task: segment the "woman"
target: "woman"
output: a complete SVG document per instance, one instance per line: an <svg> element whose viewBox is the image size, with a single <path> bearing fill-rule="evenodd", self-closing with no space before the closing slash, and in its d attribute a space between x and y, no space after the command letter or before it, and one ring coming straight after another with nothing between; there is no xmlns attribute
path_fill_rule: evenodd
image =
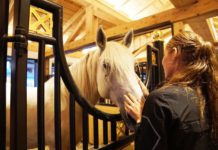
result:
<svg viewBox="0 0 218 150"><path fill-rule="evenodd" d="M215 149L212 143L212 138L216 139L218 135L218 59L215 50L211 44L202 40L199 36L192 32L184 31L173 37L166 46L164 57L162 62L166 80L161 87L151 92L145 102L143 110L141 115L140 105L136 99L130 94L125 95L126 99L125 108L128 113L134 118L139 125L136 132L136 138L135 145L136 149L149 150L210 150Z"/></svg>

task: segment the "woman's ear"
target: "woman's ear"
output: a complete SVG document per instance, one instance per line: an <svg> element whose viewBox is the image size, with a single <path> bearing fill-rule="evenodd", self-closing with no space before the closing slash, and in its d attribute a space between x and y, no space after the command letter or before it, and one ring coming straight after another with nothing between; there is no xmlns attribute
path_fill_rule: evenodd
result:
<svg viewBox="0 0 218 150"><path fill-rule="evenodd" d="M179 57L181 52L177 49L179 48L173 47L173 49L171 51L171 55L172 59L178 59L178 57Z"/></svg>

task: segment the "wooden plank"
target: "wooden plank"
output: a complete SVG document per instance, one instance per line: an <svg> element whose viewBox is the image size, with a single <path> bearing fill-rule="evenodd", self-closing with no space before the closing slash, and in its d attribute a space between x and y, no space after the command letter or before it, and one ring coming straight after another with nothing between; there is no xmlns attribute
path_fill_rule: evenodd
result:
<svg viewBox="0 0 218 150"><path fill-rule="evenodd" d="M93 25L94 27L94 22L93 7L91 6L88 7L86 7L85 22L85 31L87 35L88 36L89 36L93 35L94 29Z"/></svg>
<svg viewBox="0 0 218 150"><path fill-rule="evenodd" d="M67 33L65 32L71 27L74 22L75 24L75 22L79 17L80 19L85 12L85 9L81 8L83 9L81 9L78 11L76 12L78 13L76 13L64 24L63 29L63 33Z"/></svg>
<svg viewBox="0 0 218 150"><path fill-rule="evenodd" d="M181 7L187 6L198 2L200 0L170 0L173 5L178 8Z"/></svg>
<svg viewBox="0 0 218 150"><path fill-rule="evenodd" d="M128 30L132 28L134 30L140 29L146 27L162 23L168 21L172 22L172 23L180 21L194 17L213 12L214 11L218 11L218 1L216 0L202 0L197 3L186 7L180 8L174 8L164 12L141 19L136 21L130 22L127 24L122 25L111 28L105 31L107 36L107 37L111 37L122 34L126 33ZM94 36L91 38L87 38L85 37L82 39L65 45L64 49L67 50L72 50L77 49L86 45L88 45L95 42L95 38Z"/></svg>

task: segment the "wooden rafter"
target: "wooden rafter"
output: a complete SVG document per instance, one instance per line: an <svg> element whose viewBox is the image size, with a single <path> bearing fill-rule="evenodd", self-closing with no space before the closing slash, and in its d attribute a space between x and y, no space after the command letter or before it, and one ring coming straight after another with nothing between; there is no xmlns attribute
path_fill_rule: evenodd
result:
<svg viewBox="0 0 218 150"><path fill-rule="evenodd" d="M82 17L82 14L83 16L85 12L85 8L84 10L83 8L79 10L64 24L63 29L63 33L65 34L70 27L75 23L75 21Z"/></svg>
<svg viewBox="0 0 218 150"><path fill-rule="evenodd" d="M200 0L170 0L173 5L178 8L181 7L187 6L198 2Z"/></svg>
<svg viewBox="0 0 218 150"><path fill-rule="evenodd" d="M135 29L133 30L139 29L157 24L168 21L172 22L172 23L184 20L190 18L194 17L215 11L218 11L218 5L217 0L202 0L192 5L180 8L174 8L164 12L141 19L136 21L130 22L127 24L122 25L111 28L105 31L108 38L109 37L110 37L118 35L125 33L130 29ZM83 46L87 45L91 43L94 43L95 38L94 36L91 38L85 38L65 45L64 49L66 50L70 50L77 49Z"/></svg>
<svg viewBox="0 0 218 150"><path fill-rule="evenodd" d="M94 32L94 22L93 7L92 6L88 6L86 9L86 11L85 18L86 16L85 21L85 29L87 36L91 36Z"/></svg>

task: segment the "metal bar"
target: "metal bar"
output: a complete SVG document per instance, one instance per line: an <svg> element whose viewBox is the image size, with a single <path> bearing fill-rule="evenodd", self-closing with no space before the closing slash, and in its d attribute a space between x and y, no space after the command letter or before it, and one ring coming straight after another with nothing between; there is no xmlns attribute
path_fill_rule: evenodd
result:
<svg viewBox="0 0 218 150"><path fill-rule="evenodd" d="M116 122L115 121L111 121L111 141L116 141L117 137L116 128Z"/></svg>
<svg viewBox="0 0 218 150"><path fill-rule="evenodd" d="M94 116L93 115L94 120L93 124L94 128L94 147L95 149L99 147L99 139L98 126L98 118Z"/></svg>
<svg viewBox="0 0 218 150"><path fill-rule="evenodd" d="M162 82L164 79L164 72L162 64L163 54L164 53L163 48L164 48L163 45L164 44L163 41L158 41L160 40L154 42L154 47L158 49L157 59L156 57L157 61L158 69L158 80L159 82L158 83Z"/></svg>
<svg viewBox="0 0 218 150"><path fill-rule="evenodd" d="M88 115L87 111L83 108L83 150L88 150L89 135L88 124Z"/></svg>
<svg viewBox="0 0 218 150"><path fill-rule="evenodd" d="M41 0L39 3L39 0L31 0L31 5L33 5L42 9L49 11L53 13L62 7L63 6L58 5L58 4L48 0Z"/></svg>
<svg viewBox="0 0 218 150"><path fill-rule="evenodd" d="M1 0L0 3L0 48L1 46L0 55L0 98L1 96L0 103L0 148L1 150L5 150L6 148L6 70L7 52L7 47L6 43L2 40L4 34L7 34L8 28L8 19L9 1L7 0Z"/></svg>
<svg viewBox="0 0 218 150"><path fill-rule="evenodd" d="M46 44L55 44L56 43L56 39L53 37L45 36L32 33L29 33L28 36L28 40L36 41L39 42L43 40L43 42L44 40Z"/></svg>
<svg viewBox="0 0 218 150"><path fill-rule="evenodd" d="M42 40L39 44L38 62L38 86L37 91L37 107L38 131L38 149L40 150L44 150L45 148L45 137L44 120L44 80L45 76L44 69L45 71L44 67L45 59L45 42L43 41Z"/></svg>
<svg viewBox="0 0 218 150"><path fill-rule="evenodd" d="M103 120L103 144L108 144L108 125L106 120Z"/></svg>
<svg viewBox="0 0 218 150"><path fill-rule="evenodd" d="M26 41L26 37L22 35L6 36L8 35L6 33L3 38L4 41L9 42L25 42Z"/></svg>
<svg viewBox="0 0 218 150"><path fill-rule="evenodd" d="M61 91L60 86L60 62L57 56L55 56L55 82L54 80L55 84L55 99L54 97L55 104L54 108L55 112L55 149L57 150L61 150L61 108L60 93L60 89Z"/></svg>
<svg viewBox="0 0 218 150"><path fill-rule="evenodd" d="M146 69L147 67L146 72L147 78L146 76L145 86L149 88L150 91L152 88L152 49L150 45L147 45L147 65Z"/></svg>
<svg viewBox="0 0 218 150"><path fill-rule="evenodd" d="M153 48L152 46L152 50L154 53L156 60L155 58L156 62L154 62L158 65L154 66L152 63L152 73L153 85L153 89L157 84L158 86L158 84L160 80L159 75L160 74L159 71L160 66L159 68L161 62L159 60L159 49L158 51L153 51Z"/></svg>
<svg viewBox="0 0 218 150"><path fill-rule="evenodd" d="M70 150L76 150L76 141L75 134L76 136L75 117L75 99L71 93L70 94Z"/></svg>
<svg viewBox="0 0 218 150"><path fill-rule="evenodd" d="M10 121L11 124L10 128L10 132L11 136L10 137L10 149L17 150L26 150L27 148L27 116L26 83L26 79L27 73L26 75L27 67L27 40L23 41L20 41L13 44L12 53L12 61L11 92L11 111L10 116L11 114ZM30 1L28 0L15 0L14 5L14 22L15 36L17 35L26 37L28 32L29 26L29 13Z"/></svg>

